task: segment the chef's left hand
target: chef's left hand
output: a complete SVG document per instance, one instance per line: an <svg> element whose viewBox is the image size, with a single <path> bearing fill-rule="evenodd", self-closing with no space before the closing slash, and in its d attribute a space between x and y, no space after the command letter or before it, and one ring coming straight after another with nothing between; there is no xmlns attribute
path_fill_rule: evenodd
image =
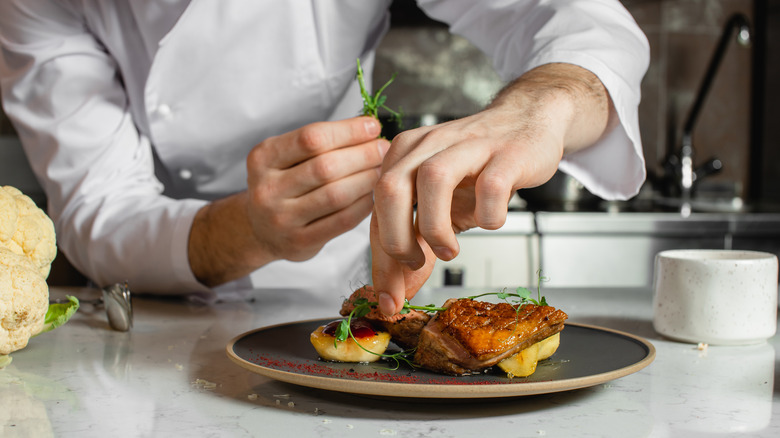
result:
<svg viewBox="0 0 780 438"><path fill-rule="evenodd" d="M451 260L460 252L456 234L476 226L493 231L505 224L508 200L517 189L541 185L553 176L563 155L593 144L613 126L616 120L609 96L596 76L582 68L567 64L548 64L530 71L509 85L488 108L474 115L438 125L410 130L397 135L384 160L381 175L374 192L375 202L371 228L372 272L374 289L379 293L379 303L383 313L394 314L402 308L404 300L412 298L430 275L435 259Z"/></svg>

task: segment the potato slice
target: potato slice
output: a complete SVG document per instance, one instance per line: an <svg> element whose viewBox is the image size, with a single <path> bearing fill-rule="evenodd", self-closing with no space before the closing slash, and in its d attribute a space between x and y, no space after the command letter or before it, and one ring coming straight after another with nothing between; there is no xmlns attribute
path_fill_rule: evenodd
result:
<svg viewBox="0 0 780 438"><path fill-rule="evenodd" d="M310 340L315 349L323 360L339 362L360 362L365 363L377 361L386 350L390 341L390 337L389 333L381 331L377 331L374 335L357 337L357 341L361 344L357 345L353 339L349 338L344 341L336 342L334 336L324 332L325 326L321 326L310 334Z"/></svg>
<svg viewBox="0 0 780 438"><path fill-rule="evenodd" d="M560 333L558 333L541 341L498 363L499 368L506 372L509 378L516 377L526 377L534 373L536 369L538 361L548 358L553 355L559 346L560 342Z"/></svg>

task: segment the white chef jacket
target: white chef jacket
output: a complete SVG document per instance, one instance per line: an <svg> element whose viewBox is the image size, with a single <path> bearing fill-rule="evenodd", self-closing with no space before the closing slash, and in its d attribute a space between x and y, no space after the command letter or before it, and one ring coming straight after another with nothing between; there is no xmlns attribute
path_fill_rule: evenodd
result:
<svg viewBox="0 0 780 438"><path fill-rule="evenodd" d="M56 224L59 246L76 267L100 285L127 280L135 291L163 293L214 293L194 279L187 258L188 237L194 215L208 200L246 189L245 157L250 149L264 139L316 121L344 119L358 114L362 105L355 78L355 58L362 58L370 78L375 48L388 28L388 0L229 0L143 0L124 2L92 0L0 0L0 82L4 108L17 130L34 171L48 195L48 212ZM582 181L595 194L615 200L636 194L645 176L637 118L640 84L650 58L646 39L619 1L593 0L419 0L420 5L431 17L450 24L452 31L467 38L493 58L496 70L507 81L540 64L566 61L594 72L608 89L622 124L597 145L565 158L560 167ZM347 291L367 280L368 227L366 222L328 243L316 257L304 262L277 261L263 267L249 277L218 289L284 287Z"/></svg>

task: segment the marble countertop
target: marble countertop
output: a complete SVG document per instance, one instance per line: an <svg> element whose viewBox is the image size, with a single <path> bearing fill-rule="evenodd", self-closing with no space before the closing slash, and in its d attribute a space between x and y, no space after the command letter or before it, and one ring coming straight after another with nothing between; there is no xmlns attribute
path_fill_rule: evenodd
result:
<svg viewBox="0 0 780 438"><path fill-rule="evenodd" d="M132 331L124 333L110 330L103 309L86 303L68 325L31 340L27 348L13 354L13 363L0 372L0 436L64 437L123 436L133 437L188 436L248 437L253 436L340 437L358 436L439 437L503 436L524 437L690 437L714 435L780 437L780 382L777 371L780 336L754 346L706 348L665 340L654 332L651 321L651 293L642 289L575 290L547 288L547 299L570 314L570 320L624 331L650 340L656 348L656 361L639 372L594 387L551 394L487 400L436 400L369 397L307 388L272 380L241 368L228 359L224 348L235 336L262 326L306 319L335 316L341 297L323 298L304 290L253 291L249 299L204 305L186 301L134 297L135 321ZM414 302L439 302L450 296L466 296L468 291L453 289L423 291ZM74 292L84 298L97 295L97 291L83 289ZM75 291L53 288L51 294L56 297Z"/></svg>

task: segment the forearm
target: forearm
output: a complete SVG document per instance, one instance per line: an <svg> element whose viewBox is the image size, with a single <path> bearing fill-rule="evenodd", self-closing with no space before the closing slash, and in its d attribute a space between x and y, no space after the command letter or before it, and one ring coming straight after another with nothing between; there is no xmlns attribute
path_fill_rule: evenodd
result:
<svg viewBox="0 0 780 438"><path fill-rule="evenodd" d="M593 145L619 123L612 101L605 87L594 74L578 66L562 63L540 65L512 82L501 91L490 107L520 108L519 114L532 120L543 118L554 125L563 134L562 143L562 155L569 154Z"/></svg>
<svg viewBox="0 0 780 438"><path fill-rule="evenodd" d="M193 221L189 239L188 256L193 274L204 285L212 287L243 277L275 259L268 251L264 251L255 238L247 213L246 192L237 194L208 204L197 212Z"/></svg>

